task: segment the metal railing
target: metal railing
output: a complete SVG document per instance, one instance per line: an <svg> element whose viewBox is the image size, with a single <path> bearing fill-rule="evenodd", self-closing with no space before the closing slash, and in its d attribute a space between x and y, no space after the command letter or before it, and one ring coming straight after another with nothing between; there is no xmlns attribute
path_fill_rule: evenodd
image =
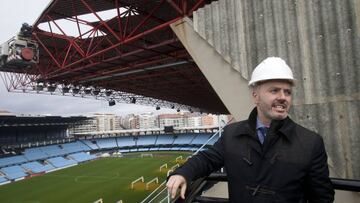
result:
<svg viewBox="0 0 360 203"><path fill-rule="evenodd" d="M176 198L173 200L170 199L170 195L167 192L165 183L167 182L165 180L161 185L144 199L141 203L147 203L156 202L165 202L169 203L176 202L178 198ZM201 151L208 143L218 135L221 136L222 126L219 126L219 130L212 135L205 143L194 152L191 156L195 155ZM159 201L159 197L163 197L160 201Z"/></svg>
<svg viewBox="0 0 360 203"><path fill-rule="evenodd" d="M204 191L205 187L208 182L226 182L228 181L227 176L227 174L223 173L212 173L210 176L196 180L195 182L191 184L191 187L187 195L185 200L181 200L179 197L175 202L176 203L189 203L193 202L204 203L227 203L228 199L226 198L212 197L201 196L202 192ZM331 178L331 181L335 190L340 190L356 192L360 192L360 180L347 179Z"/></svg>

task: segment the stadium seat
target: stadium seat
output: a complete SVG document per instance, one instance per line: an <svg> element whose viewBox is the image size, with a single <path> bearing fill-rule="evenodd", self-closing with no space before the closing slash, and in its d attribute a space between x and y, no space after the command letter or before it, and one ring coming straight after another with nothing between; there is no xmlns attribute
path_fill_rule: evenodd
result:
<svg viewBox="0 0 360 203"><path fill-rule="evenodd" d="M19 155L15 156L3 158L0 159L0 167L8 166L18 164L24 163L28 161L23 155Z"/></svg>
<svg viewBox="0 0 360 203"><path fill-rule="evenodd" d="M32 162L26 163L21 165L21 167L27 170L32 172L33 173L37 173L46 172L51 170L55 168L53 166L48 164L46 165L44 165L36 161L34 161Z"/></svg>
<svg viewBox="0 0 360 203"><path fill-rule="evenodd" d="M10 180L14 180L22 178L28 175L26 173L24 170L24 169L19 166L9 166L11 167L6 167L1 169L0 171L5 174L8 179Z"/></svg>
<svg viewBox="0 0 360 203"><path fill-rule="evenodd" d="M56 158L52 158L45 160L52 165L57 168L61 168L77 164L78 163L74 160L70 159L66 159L62 157L54 157Z"/></svg>
<svg viewBox="0 0 360 203"><path fill-rule="evenodd" d="M68 156L70 158L74 160L79 163L94 159L98 158L94 155L91 155L87 153L83 152L79 152L79 153L72 154Z"/></svg>

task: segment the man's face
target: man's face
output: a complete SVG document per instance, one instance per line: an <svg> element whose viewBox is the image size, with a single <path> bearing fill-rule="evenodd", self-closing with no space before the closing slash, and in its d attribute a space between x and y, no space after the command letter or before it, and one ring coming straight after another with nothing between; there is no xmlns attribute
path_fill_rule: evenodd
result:
<svg viewBox="0 0 360 203"><path fill-rule="evenodd" d="M271 120L281 120L287 118L288 114L292 100L292 86L289 82L282 80L271 80L263 83L254 88L252 92L252 96L255 103L257 107L259 119L266 125L270 125Z"/></svg>

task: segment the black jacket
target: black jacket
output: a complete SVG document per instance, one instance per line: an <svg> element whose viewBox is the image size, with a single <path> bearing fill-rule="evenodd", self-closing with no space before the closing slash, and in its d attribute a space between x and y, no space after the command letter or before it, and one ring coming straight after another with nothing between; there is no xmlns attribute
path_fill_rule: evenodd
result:
<svg viewBox="0 0 360 203"><path fill-rule="evenodd" d="M213 147L194 156L174 173L182 175L186 178L188 183L198 178L208 175L224 166L228 176L229 196L229 202L240 203L280 202L283 203L297 202L333 202L334 196L334 191L329 176L327 161L327 157L322 138L317 134L295 123L289 118L279 121L272 121L263 146L260 143L256 131L256 122L257 112L255 108L247 120L231 124L225 127L222 137L215 143Z"/></svg>

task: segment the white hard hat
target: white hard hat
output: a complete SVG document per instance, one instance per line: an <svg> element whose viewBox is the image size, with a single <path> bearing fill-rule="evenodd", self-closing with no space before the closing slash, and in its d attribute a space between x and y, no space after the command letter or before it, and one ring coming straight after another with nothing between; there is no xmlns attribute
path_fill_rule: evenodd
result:
<svg viewBox="0 0 360 203"><path fill-rule="evenodd" d="M255 85L257 82L261 81L277 79L281 79L288 80L292 82L294 81L293 73L292 72L290 68L283 59L282 59L278 57L268 57L259 64L253 71L248 85L251 86Z"/></svg>

